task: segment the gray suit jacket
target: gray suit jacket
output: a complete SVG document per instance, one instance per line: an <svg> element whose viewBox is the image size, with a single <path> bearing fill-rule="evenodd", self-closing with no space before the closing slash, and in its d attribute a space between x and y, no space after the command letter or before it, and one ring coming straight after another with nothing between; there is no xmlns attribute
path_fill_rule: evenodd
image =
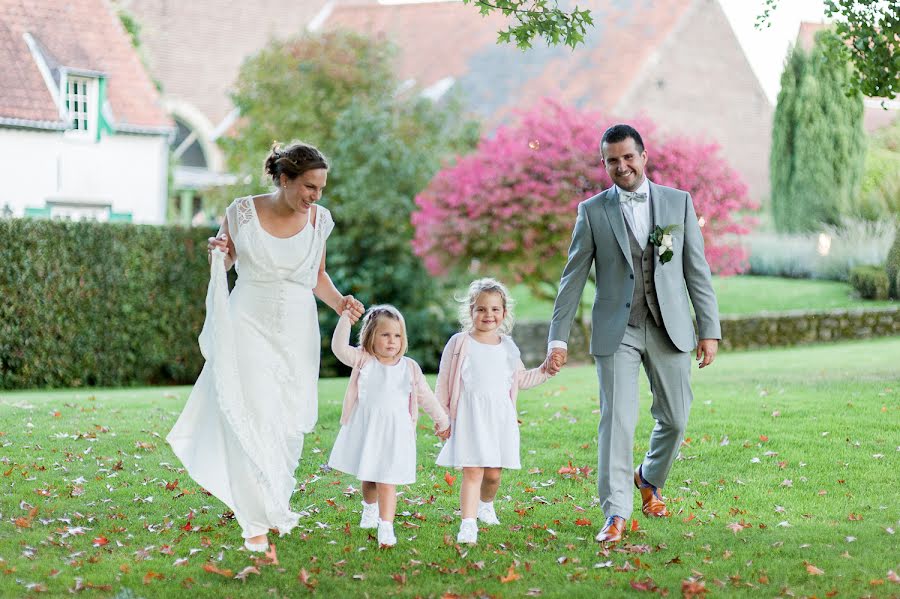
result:
<svg viewBox="0 0 900 599"><path fill-rule="evenodd" d="M634 275L625 223L616 189L612 187L580 203L566 265L563 272L551 322L549 340L567 341L592 263L596 273L596 292L592 312L591 354L604 356L615 353L624 336L634 290ZM654 278L659 306L666 331L675 346L682 351L692 351L696 346L696 338L688 302L688 294L696 314L700 338L721 339L717 301L711 283L710 270L704 254L704 243L690 194L684 191L657 185L650 182L650 193L654 223L662 227L677 223L681 227L673 232L674 257L662 265L656 252Z"/></svg>

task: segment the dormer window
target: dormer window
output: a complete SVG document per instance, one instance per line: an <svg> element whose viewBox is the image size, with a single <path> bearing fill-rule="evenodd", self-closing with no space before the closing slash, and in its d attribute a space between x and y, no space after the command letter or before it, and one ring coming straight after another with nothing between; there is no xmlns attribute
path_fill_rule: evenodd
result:
<svg viewBox="0 0 900 599"><path fill-rule="evenodd" d="M75 76L69 75L66 79L65 102L66 109L73 131L81 135L90 136L96 131L98 114L97 78Z"/></svg>

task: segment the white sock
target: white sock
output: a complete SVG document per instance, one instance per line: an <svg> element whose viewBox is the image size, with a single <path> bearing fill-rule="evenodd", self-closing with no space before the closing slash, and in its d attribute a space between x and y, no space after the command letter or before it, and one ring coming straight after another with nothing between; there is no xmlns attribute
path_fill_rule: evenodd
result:
<svg viewBox="0 0 900 599"><path fill-rule="evenodd" d="M476 519L474 518L463 518L461 521L462 526L468 522L474 524L476 523Z"/></svg>
<svg viewBox="0 0 900 599"><path fill-rule="evenodd" d="M494 501L486 502L479 500L479 508L486 506L493 506Z"/></svg>

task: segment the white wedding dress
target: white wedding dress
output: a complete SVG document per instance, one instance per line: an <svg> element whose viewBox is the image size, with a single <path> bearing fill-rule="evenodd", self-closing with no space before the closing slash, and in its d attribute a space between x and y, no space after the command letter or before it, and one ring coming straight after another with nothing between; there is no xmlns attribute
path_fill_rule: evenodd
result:
<svg viewBox="0 0 900 599"><path fill-rule="evenodd" d="M206 301L207 315L199 340L206 363L175 426L166 438L192 479L233 510L245 539L267 533L271 527L286 535L297 523L298 517L288 505L295 486L294 472L301 454L304 434L312 431L317 419L317 387L320 357L320 335L313 291L327 238L334 226L328 209L316 205L316 219L291 238L276 238L261 228L252 198L239 198L227 208L228 229L236 250L238 281L229 296L223 253L214 250Z"/></svg>

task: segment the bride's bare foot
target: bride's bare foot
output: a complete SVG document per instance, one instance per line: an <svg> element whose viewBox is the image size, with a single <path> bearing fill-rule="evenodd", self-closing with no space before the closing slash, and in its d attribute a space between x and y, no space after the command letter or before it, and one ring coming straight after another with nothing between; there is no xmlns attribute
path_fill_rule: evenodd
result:
<svg viewBox="0 0 900 599"><path fill-rule="evenodd" d="M266 552L269 548L269 543L266 535L264 534L244 539L244 546L247 550L257 552Z"/></svg>

